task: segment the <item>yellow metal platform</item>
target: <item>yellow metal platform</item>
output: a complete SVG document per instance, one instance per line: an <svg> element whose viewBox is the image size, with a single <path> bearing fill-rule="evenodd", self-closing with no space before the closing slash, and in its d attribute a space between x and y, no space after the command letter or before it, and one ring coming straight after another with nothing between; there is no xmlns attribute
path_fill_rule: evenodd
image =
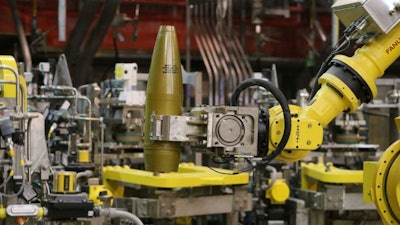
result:
<svg viewBox="0 0 400 225"><path fill-rule="evenodd" d="M178 172L158 173L128 168L130 167L110 166L103 168L103 181L105 186L115 195L120 195L124 185L141 185L159 188L183 188L190 187L213 186L236 185L241 185L249 183L249 174L245 173L234 174L231 170L220 169L218 168L212 168L216 171L204 166L197 166L192 163L183 163L179 165Z"/></svg>
<svg viewBox="0 0 400 225"><path fill-rule="evenodd" d="M315 189L315 181L318 181L326 183L338 184L363 183L363 170L351 170L343 169L335 167L332 163L328 162L328 163L319 163L315 164L313 163L301 163L302 175L302 189Z"/></svg>

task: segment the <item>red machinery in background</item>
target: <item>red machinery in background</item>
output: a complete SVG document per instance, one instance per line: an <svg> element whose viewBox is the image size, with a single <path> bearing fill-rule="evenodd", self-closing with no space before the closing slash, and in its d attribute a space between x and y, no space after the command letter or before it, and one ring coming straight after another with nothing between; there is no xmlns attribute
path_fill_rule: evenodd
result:
<svg viewBox="0 0 400 225"><path fill-rule="evenodd" d="M281 65L280 70L283 74L279 79L284 79L285 73L291 76L293 67L297 71L314 66L320 55L324 56L324 48L330 49L331 23L332 14L329 5L325 6L325 1L310 0L294 1L290 0L280 1L211 0L207 1L189 0L90 0L86 1L72 0L47 1L43 0L17 0L16 4L23 29L26 35L33 61L40 61L65 53L68 61L74 86L78 86L88 82L99 82L100 76L92 76L88 67L97 62L95 70L105 71L105 64L127 61L139 62L140 68L148 68L158 28L162 25L171 25L176 28L179 48L182 53L183 64L189 71L198 70L207 70L207 60L211 63L224 57L217 52L213 58L205 59L207 54L215 49L219 43L206 49L196 37L203 37L205 41L219 38L218 30L234 36L245 57L237 57L237 61L248 61L252 68L235 73L244 74L244 78L250 76L252 71L259 71L273 63ZM11 3L0 4L0 53L11 54L23 62L22 54L18 54L20 45L17 38L16 26L13 20ZM114 12L112 21L101 17L106 8ZM292 97L298 87L286 87L283 83L282 89L295 90L287 96ZM64 32L65 40L60 40L60 32ZM227 43L228 53L230 47L228 41L218 40L222 43ZM103 35L97 35L96 30L102 29ZM304 79L299 77L303 82L308 84L309 77ZM116 12L110 7L105 4L114 4ZM75 74L89 74L85 76L72 77ZM60 13L64 10L65 17L60 19ZM209 69L206 73L218 73ZM226 65L233 64L229 58ZM226 24L221 29L221 20ZM63 1L66 6L59 6ZM226 9L228 3L230 11ZM221 68L222 73L227 72Z"/></svg>
<svg viewBox="0 0 400 225"><path fill-rule="evenodd" d="M122 18L126 19L124 24L108 30L100 49L105 51L113 49L113 32L118 31L124 34L125 40L118 43L118 47L122 52L126 51L130 53L151 52L154 46L157 31L160 25L169 24L176 27L180 50L186 49L185 43L187 27L186 13L187 0L120 0L119 12ZM309 30L311 21L309 3L290 6L290 14L288 18L278 15L266 15L262 22L262 31L271 39L261 48L262 55L273 57L294 58L305 58L308 46L305 36ZM58 1L34 0L16 0L23 27L31 42L35 42L33 46L43 51L54 52L62 52L67 41L58 41ZM250 54L255 52L257 47L254 40L255 30L251 20L251 7L239 8L240 4L235 10L233 17L236 35L243 36L246 41L245 51ZM9 4L5 0L0 6L0 18L2 22L0 30L0 36L7 36L16 34ZM66 28L67 38L76 23L83 1L75 0L68 0L66 6L67 14L66 21ZM331 16L329 9L319 8L318 19L325 33L330 36ZM0 51L7 51L12 45L2 42ZM240 13L242 9L247 11L244 19ZM321 42L317 38L315 43L317 50ZM193 40L191 50L195 51L197 47ZM241 34L240 26L245 26L245 32ZM138 6L140 6L139 15L134 15ZM101 12L99 7L96 17ZM101 5L105 1L99 1Z"/></svg>

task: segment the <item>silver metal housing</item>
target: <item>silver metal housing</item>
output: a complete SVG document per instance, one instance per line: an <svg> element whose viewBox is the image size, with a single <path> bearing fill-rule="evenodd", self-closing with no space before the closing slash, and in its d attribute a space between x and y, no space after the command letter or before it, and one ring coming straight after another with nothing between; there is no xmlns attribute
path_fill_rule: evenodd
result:
<svg viewBox="0 0 400 225"><path fill-rule="evenodd" d="M396 0L337 0L332 6L332 10L343 24L347 27L353 22L362 17L368 16L368 27L366 27L365 33L372 33L376 34L383 33L387 33L399 22L400 18L400 14L399 10L400 2Z"/></svg>

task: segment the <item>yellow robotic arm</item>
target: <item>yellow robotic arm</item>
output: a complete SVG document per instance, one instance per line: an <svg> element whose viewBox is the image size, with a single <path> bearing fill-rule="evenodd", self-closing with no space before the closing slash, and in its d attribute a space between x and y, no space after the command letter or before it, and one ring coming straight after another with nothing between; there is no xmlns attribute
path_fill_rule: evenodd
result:
<svg viewBox="0 0 400 225"><path fill-rule="evenodd" d="M322 127L326 126L337 116L343 112L350 112L354 111L359 107L361 103L368 102L376 96L377 92L375 80L383 75L384 71L400 56L400 26L396 25L389 33L378 35L362 47L358 49L352 57L341 55L335 56L330 63L330 67L318 80L321 87L307 106L301 109L291 106L292 122L292 126L289 139L284 151L276 158L285 161L296 161L301 159L309 153L310 151L319 147L322 141ZM274 149L276 141L275 140L280 138L283 127L275 124L282 124L283 117L278 111L279 106L271 109L271 116L277 116L271 119L270 128L270 149Z"/></svg>

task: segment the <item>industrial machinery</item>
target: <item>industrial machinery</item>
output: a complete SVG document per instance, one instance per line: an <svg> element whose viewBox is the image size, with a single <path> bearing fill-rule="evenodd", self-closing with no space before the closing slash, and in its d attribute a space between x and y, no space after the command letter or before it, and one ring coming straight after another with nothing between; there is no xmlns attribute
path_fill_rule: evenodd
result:
<svg viewBox="0 0 400 225"><path fill-rule="evenodd" d="M123 164L141 168L143 167L143 160L139 162L130 161L131 159L143 157L133 157L142 152L143 146L142 135L145 97L144 92L145 83L140 81L138 77L138 65L135 63L117 63L115 66L115 79L106 80L101 83L101 92L99 98L99 116L103 118L104 123L106 127L104 135L104 152L103 161L105 160L106 165L121 165Z"/></svg>
<svg viewBox="0 0 400 225"><path fill-rule="evenodd" d="M94 85L86 85L78 89L72 87L70 82L61 82L64 80L70 80L69 73L57 73L53 76L50 71L56 71L61 69L51 69L49 63L42 62L39 67L40 71L45 74L43 83L46 85L41 85L37 94L32 94L28 96L30 111L34 111L42 114L44 118L44 131L46 135L47 144L50 163L53 168L64 169L79 172L90 170L94 171L95 166L92 159L93 155L94 137L98 137L99 133L97 134L92 131L94 123L100 124L100 119L94 116L94 107L92 104L93 100L89 99L90 94L88 94L90 88L95 89ZM57 68L59 68L61 61L65 61L65 56L60 56ZM87 92L86 96L81 92ZM65 64L64 68L68 68Z"/></svg>
<svg viewBox="0 0 400 225"><path fill-rule="evenodd" d="M157 88L159 97L154 99L148 98L146 103L152 106L147 108L145 120L145 157L146 169L155 173L177 171L179 156L179 142L189 143L193 149L199 149L203 152L210 153L223 160L242 158L267 164L274 159L289 162L301 160L312 151L321 147L323 138L323 129L342 112L355 112L361 103L370 102L377 94L375 80L383 75L384 71L398 58L400 51L398 47L399 31L398 21L400 17L398 3L389 1L371 1L337 1L332 8L347 27L342 38L317 75L318 81L311 95L308 105L302 108L288 104L280 91L265 81L254 79L246 80L239 84L231 98L231 106L215 106L194 108L189 115L181 115L179 100L181 96L179 92L173 92L180 84L178 78L174 77L175 67L169 64L160 68L156 73L157 78L170 80L170 89L149 83L148 89ZM372 175L366 176L374 181L369 190L371 198L375 201L378 211L385 223L394 224L399 222L396 186L397 156L398 143L396 141L383 155L375 170L371 169L366 172L376 171ZM254 107L238 106L240 93L245 89L252 86L262 86L275 96L280 105L271 108L266 112ZM352 57L338 54L349 45L352 39L364 45L355 51ZM166 72L167 76L161 77Z"/></svg>
<svg viewBox="0 0 400 225"><path fill-rule="evenodd" d="M182 112L182 93L178 51L175 47L174 38L168 39L169 33L173 31L171 27L165 27L159 31L158 43L155 47L153 55L157 55L156 61L152 61L146 95L146 101L144 135L144 156L146 172L115 167L105 169L105 182L112 191L122 198L119 202L125 205L134 205L133 211L146 206L152 201L155 208L178 204L175 193L172 200L165 195L150 194L153 198L144 198L139 194L132 198L132 186L139 185L140 192L148 193L156 187L163 188L186 188L185 183L177 187L169 184L162 186L160 182L151 180L165 179L179 183L179 176L189 180L190 175L182 172L187 170L179 164L182 144L189 146L191 150L209 155L213 162L228 164L233 170L231 176L242 174L247 169L236 165L241 159L249 168L254 168L253 164L266 165L275 159L286 162L293 162L301 160L323 144L323 129L342 112L355 112L362 103L371 101L377 94L375 80L383 75L385 69L395 61L400 53L397 47L398 37L397 14L398 6L385 4L381 1L353 2L352 3L337 1L333 7L338 16L345 22L350 16L352 23L348 23L344 35L317 75L318 82L311 95L309 103L303 107L288 104L282 93L273 85L265 80L253 79L246 80L239 84L231 97L231 106L195 106L187 115ZM368 191L374 200L381 216L386 223L397 223L395 198L393 197L396 181L388 176L393 173L390 169L395 162L396 151L389 147L390 153L386 153L379 164L375 182ZM279 104L269 109L245 106L239 106L241 91L253 86L261 86L273 94ZM339 189L323 184L329 195L323 195L313 207L318 210L347 210L344 200L331 201L339 196L343 197L345 188ZM336 184L332 178L344 172L331 165L315 166L305 164L301 167L305 176L321 179L322 182ZM352 57L338 54L349 45L352 39L363 45ZM361 183L360 171L356 171L345 178L338 181L342 183ZM275 195L271 189L266 194L274 204L286 202L286 196ZM161 214L153 213L155 218L164 218L170 215L190 215L186 213L173 214L180 211L167 211ZM378 3L387 6L378 19L375 12L371 11ZM385 191L385 186L392 190L389 196ZM278 186L285 187L284 182L278 182ZM308 180L303 179L305 190ZM178 199L185 199L185 195L179 195ZM372 168L366 172L374 172Z"/></svg>
<svg viewBox="0 0 400 225"><path fill-rule="evenodd" d="M92 121L101 122L99 118L91 118L91 101L82 95L74 88L63 85L53 86L51 82L41 88L43 95L30 96L30 108L36 103L45 103L45 114L35 111L28 111L28 100L26 83L22 75L19 75L14 57L8 56L0 56L1 92L1 110L0 127L2 140L0 144L3 157L0 164L1 172L1 194L0 219L2 224L52 224L56 222L60 224L74 224L99 223L109 223L112 218L118 218L122 221L128 220L136 224L144 224L135 215L115 208L111 208L111 192L101 185L98 178L92 178L100 171L95 171L93 160L91 124ZM79 106L81 99L85 103Z"/></svg>
<svg viewBox="0 0 400 225"><path fill-rule="evenodd" d="M265 220L283 219L293 210L295 218L288 220L292 223L301 224L300 215L307 209L316 216L322 210L347 210L354 199L360 200L360 183L364 184L364 199L373 202L385 224L400 224L400 208L398 200L399 141L394 142L383 154L379 162L366 163L363 171L348 171L321 160L315 163L302 163L294 169L301 178L299 189L290 189L290 168L281 162L298 162L323 146L324 128L343 112L354 113L362 103L370 102L377 94L375 82L399 56L400 8L398 3L384 0L352 1L337 0L332 9L346 26L343 37L321 68L307 104L301 106L289 104L282 92L268 80L254 78L242 81L230 96L230 106L215 106L199 105L183 113L183 91L182 70L174 26L161 26L155 44L145 93L135 90L136 64L117 64L116 69L116 83L103 83L101 92L91 85L76 89L65 85L58 85L48 77L40 95L30 97L30 101L50 101L42 119L42 126L33 126L43 132L32 130L32 124L41 115L27 112L27 97L23 79L16 70L15 60L10 57L0 57L0 73L3 77L2 95L5 103L0 110L1 151L5 154L0 163L2 175L0 217L7 224L50 224L54 222L61 224L127 224L126 219L135 224L169 224L184 224L201 223L205 216L214 215L216 224L253 224L247 220L250 211L257 210L258 222ZM92 112L94 98L84 96L83 91L89 96L89 90L96 90L94 95L104 94L110 97L101 103L111 119L120 118L124 127L109 123L119 130L113 138L130 147L143 148L145 170L133 168L128 163L104 164L103 152L104 134L94 127L98 122L100 131L104 130L103 118ZM272 107L242 106L241 92L253 86L264 88L263 95L271 98L270 92L275 99ZM210 165L197 165L182 162L182 149L200 153ZM344 133L353 138L364 124L351 122L345 117ZM351 57L339 54L354 40L363 45ZM35 133L47 137L45 146L32 148L34 141L38 147L45 140L29 136ZM361 210L374 210L374 205L360 205ZM143 131L143 143L136 139ZM144 108L129 108L144 103ZM99 152L100 162L95 161ZM116 221L110 217L120 217ZM315 223L326 222L321 219ZM395 123L400 127L398 118Z"/></svg>

